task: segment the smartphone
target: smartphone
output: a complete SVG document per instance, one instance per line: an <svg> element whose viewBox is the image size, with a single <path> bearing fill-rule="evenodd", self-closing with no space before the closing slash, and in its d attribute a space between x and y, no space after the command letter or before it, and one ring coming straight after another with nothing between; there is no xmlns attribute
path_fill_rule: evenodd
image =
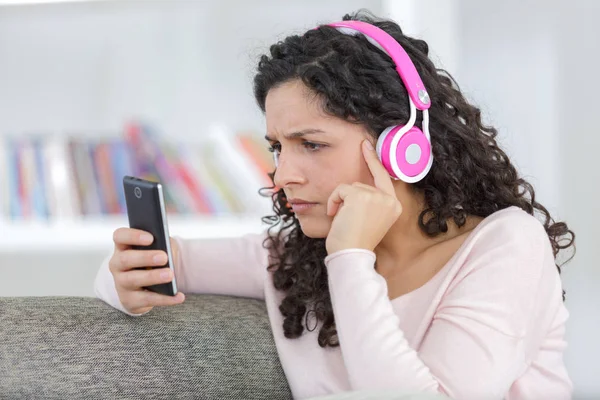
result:
<svg viewBox="0 0 600 400"><path fill-rule="evenodd" d="M171 296L175 296L177 292L175 273L167 221L166 211L163 193L163 188L161 183L147 180L131 176L123 176L123 186L130 229L131 228L139 229L151 233L154 239L151 245L145 246L135 245L131 248L145 250L161 250L167 253L168 259L167 264L160 266L152 266L136 268L137 269L146 269L161 268L168 266L173 272L173 278L171 282L152 285L143 288L154 292Z"/></svg>

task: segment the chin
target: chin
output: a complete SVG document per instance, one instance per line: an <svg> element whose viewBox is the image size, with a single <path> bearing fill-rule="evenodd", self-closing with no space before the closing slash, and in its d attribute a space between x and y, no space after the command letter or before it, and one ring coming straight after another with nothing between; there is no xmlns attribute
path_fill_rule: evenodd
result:
<svg viewBox="0 0 600 400"><path fill-rule="evenodd" d="M329 218L323 217L319 218L303 216L297 216L298 220L300 224L302 231L307 237L316 239L319 238L326 238L328 234L331 227L331 222Z"/></svg>

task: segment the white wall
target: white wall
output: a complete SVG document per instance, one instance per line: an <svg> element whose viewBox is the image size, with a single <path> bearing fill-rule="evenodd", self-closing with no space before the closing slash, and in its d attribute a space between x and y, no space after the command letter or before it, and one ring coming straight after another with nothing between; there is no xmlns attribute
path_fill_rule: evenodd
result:
<svg viewBox="0 0 600 400"><path fill-rule="evenodd" d="M17 134L25 132L68 131L86 132L119 131L126 120L133 116L145 117L170 134L188 139L200 134L210 122L226 123L234 129L263 128L263 121L252 95L252 76L259 56L277 38L282 38L291 32L301 32L321 22L339 19L346 13L366 7L377 13L381 9L380 0L310 1L282 2L273 0L253 1L223 0L175 1L121 1L109 1L0 7L0 134Z"/></svg>
<svg viewBox="0 0 600 400"><path fill-rule="evenodd" d="M577 234L577 254L573 261L564 268L565 285L568 292L567 304L571 313L568 335L571 350L567 353L568 365L575 378L581 398L600 398L600 368L597 363L600 358L600 269L600 236L597 229L600 224L600 171L597 154L600 147L600 136L598 132L598 114L600 86L598 79L598 66L600 62L600 28L597 22L600 16L600 3L595 1L563 2L558 9L554 26L559 50L559 126L559 152L556 163L560 166L560 179L562 192L564 216Z"/></svg>
<svg viewBox="0 0 600 400"><path fill-rule="evenodd" d="M555 219L566 221L577 236L577 256L563 268L563 283L568 295L566 303L571 315L567 328L568 348L565 359L575 386L575 399L600 398L599 368L596 361L600 359L600 314L597 309L600 304L600 237L596 232L599 224L600 172L596 155L600 146L595 108L599 106L598 95L600 88L597 69L600 64L600 28L597 21L600 16L600 2L592 0L560 1L503 1L453 0L441 3L435 0L403 1L399 2L391 0L386 3L386 8L396 20L408 19L407 32L426 39L433 53L439 57L440 64L452 73L469 99L481 108L485 121L499 129L499 140L521 173L534 185L537 200L547 207Z"/></svg>

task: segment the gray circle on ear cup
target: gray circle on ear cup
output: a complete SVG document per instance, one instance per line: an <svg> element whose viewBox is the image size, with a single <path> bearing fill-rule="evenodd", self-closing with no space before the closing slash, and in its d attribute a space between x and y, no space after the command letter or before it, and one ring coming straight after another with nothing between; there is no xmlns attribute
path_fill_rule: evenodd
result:
<svg viewBox="0 0 600 400"><path fill-rule="evenodd" d="M419 89L418 95L419 99L425 104L429 104L430 100L429 96L426 90L421 89L420 91Z"/></svg>
<svg viewBox="0 0 600 400"><path fill-rule="evenodd" d="M415 164L420 160L421 156L421 147L414 143L408 146L406 151L405 156L406 161L410 164Z"/></svg>

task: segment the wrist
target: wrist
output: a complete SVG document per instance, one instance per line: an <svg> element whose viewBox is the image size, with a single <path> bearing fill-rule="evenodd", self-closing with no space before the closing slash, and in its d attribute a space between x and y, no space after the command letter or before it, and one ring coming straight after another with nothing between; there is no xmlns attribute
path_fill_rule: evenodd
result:
<svg viewBox="0 0 600 400"><path fill-rule="evenodd" d="M360 257L367 256L374 264L376 256L375 253L371 250L363 248L353 247L346 248L342 248L336 251L333 251L326 256L324 260L326 267L333 260L346 259L346 257Z"/></svg>

